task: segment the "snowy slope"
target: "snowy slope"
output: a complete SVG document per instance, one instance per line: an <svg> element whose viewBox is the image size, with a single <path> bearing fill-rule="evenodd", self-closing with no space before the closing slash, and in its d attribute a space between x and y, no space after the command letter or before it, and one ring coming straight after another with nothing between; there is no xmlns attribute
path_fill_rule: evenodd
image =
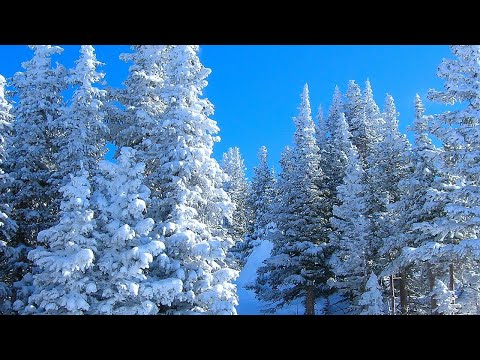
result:
<svg viewBox="0 0 480 360"><path fill-rule="evenodd" d="M256 315L261 314L262 303L256 299L254 291L245 289L245 286L254 282L255 280L257 270L261 265L264 260L268 258L273 247L273 245L270 241L264 240L254 248L247 260L244 267L236 281L237 287L237 291L239 298L239 304L237 308L237 313L240 315Z"/></svg>

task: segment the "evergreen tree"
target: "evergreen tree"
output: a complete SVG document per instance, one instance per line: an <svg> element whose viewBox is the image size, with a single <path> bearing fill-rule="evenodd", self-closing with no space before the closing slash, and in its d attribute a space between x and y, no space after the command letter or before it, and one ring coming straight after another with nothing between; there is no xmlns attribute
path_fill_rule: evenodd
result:
<svg viewBox="0 0 480 360"><path fill-rule="evenodd" d="M378 279L376 275L372 272L366 284L366 291L362 295L360 299L359 304L362 308L361 315L381 315L385 314L385 307L382 294L381 289L378 283Z"/></svg>
<svg viewBox="0 0 480 360"><path fill-rule="evenodd" d="M259 268L258 272L256 293L259 298L272 303L270 310L281 307L293 300L299 298L305 298L306 314L314 314L315 300L329 275L323 254L325 239L322 235L322 227L326 225L322 220L321 211L324 200L319 185L320 179L323 175L320 166L319 150L315 138L315 129L311 114L308 87L306 84L303 91L298 116L294 118L296 130L294 136L295 147L284 155L290 156L283 159L281 181L279 188L279 201L276 207L278 232L274 240L274 245L271 258L265 261L265 265Z"/></svg>
<svg viewBox="0 0 480 360"><path fill-rule="evenodd" d="M459 309L459 305L455 303L456 296L454 291L448 289L444 282L438 279L436 279L434 288L431 294L437 306L434 310L435 314L449 315L453 315L457 313Z"/></svg>
<svg viewBox="0 0 480 360"><path fill-rule="evenodd" d="M145 177L144 181L151 191L151 203L148 208L148 215L154 219L156 223L163 221L158 202L161 195L160 183L164 171L161 167L161 155L165 138L177 136L173 128L163 121L164 112L166 108L165 97L165 67L168 62L167 53L169 46L161 45L134 45L132 53L121 54L120 59L133 63L129 69L128 76L124 83L125 88L110 90L112 100L119 103L121 107L109 106L110 117L109 126L114 143L118 146L118 151L123 147L128 146L136 150L137 161L145 163Z"/></svg>
<svg viewBox="0 0 480 360"><path fill-rule="evenodd" d="M14 126L14 133L9 157L6 164L12 180L12 185L10 195L10 203L12 207L12 218L17 222L18 228L15 240L17 244L35 245L38 232L52 225L57 219L58 205L57 207L58 189L50 180L52 175L56 170L54 158L56 151L54 139L62 135L56 120L60 117L63 106L62 92L66 87L65 80L65 70L61 65L51 68L51 56L63 52L61 47L47 45L29 46L34 52L33 58L29 61L22 63L25 72L17 72L13 77L12 83L19 98L18 104L14 110L15 121Z"/></svg>
<svg viewBox="0 0 480 360"><path fill-rule="evenodd" d="M368 129L365 106L365 102L362 96L361 90L354 80L350 80L345 96L346 98L344 108L346 119L349 125L349 129L352 135L352 140L354 145L357 149L361 157L362 161L364 161L368 154L368 149L370 140L368 136Z"/></svg>
<svg viewBox="0 0 480 360"><path fill-rule="evenodd" d="M62 136L52 140L57 148L55 159L57 170L54 175L61 185L69 181L69 175L78 171L81 167L91 175L96 169L98 163L106 153L106 138L108 130L104 122L104 115L103 102L106 92L94 86L104 77L104 73L97 72L97 67L102 64L96 59L94 48L90 45L83 45L80 49L80 57L76 62L75 68L71 69L67 81L70 85L77 86L73 94L70 105L56 121L62 129Z"/></svg>
<svg viewBox="0 0 480 360"><path fill-rule="evenodd" d="M259 239L260 240L264 237L267 232L267 226L272 220L270 215L272 203L274 199L275 185L275 179L273 171L268 166L268 152L266 147L262 146L259 151L258 156L259 164L255 167L251 185L251 195L250 202L254 219L252 233L250 236L253 240Z"/></svg>
<svg viewBox="0 0 480 360"><path fill-rule="evenodd" d="M6 313L10 312L12 291L11 290L12 280L15 278L12 273L15 268L16 253L14 248L10 246L10 242L17 228L16 224L10 217L11 208L7 202L10 183L10 179L7 173L3 170L8 148L11 132L12 123L11 106L5 97L5 86L6 82L4 77L0 75L0 187L2 195L0 197L0 314Z"/></svg>
<svg viewBox="0 0 480 360"><path fill-rule="evenodd" d="M97 291L95 279L91 272L93 265L97 242L93 234L95 226L94 214L90 206L91 187L88 178L89 174L85 171L81 171L76 177L72 176L71 181L60 189L64 196L61 205L60 223L50 228L42 231L38 234L38 243L44 244L29 252L29 257L39 269L33 276L34 292L29 298L29 305L24 309L24 313L57 314L83 314L90 309L91 301L89 295Z"/></svg>
<svg viewBox="0 0 480 360"><path fill-rule="evenodd" d="M392 96L386 95L383 125L375 131L379 134L379 139L371 144L371 151L367 159L368 169L368 190L370 195L368 213L371 221L372 231L372 237L370 245L374 264L373 272L380 273L388 262L395 258L399 250L396 246L392 247L390 243L384 240L397 235L396 219L391 217L388 211L389 206L400 199L399 183L407 177L408 173L410 145L405 135L400 133L398 127L398 116ZM407 310L405 282L404 273L401 277L400 291L401 307L404 314ZM390 280L391 293L393 293L393 279ZM377 122L377 126L380 126L381 122Z"/></svg>
<svg viewBox="0 0 480 360"><path fill-rule="evenodd" d="M249 199L250 195L250 187L245 176L245 166L238 147L233 147L228 150L228 152L223 154L222 169L228 177L228 180L225 182L224 189L229 195L235 207L232 217L231 223L227 223L227 233L235 242L235 246L231 248L230 253L233 259L242 268L246 259L249 254L250 250L248 242L245 237L253 225L253 218Z"/></svg>
<svg viewBox="0 0 480 360"><path fill-rule="evenodd" d="M330 234L331 246L334 250L331 260L332 269L335 275L334 286L349 299L355 312L357 310L358 298L363 292L363 288L371 268L369 247L370 231L369 220L367 214L367 202L368 198L363 168L357 151L350 139L351 137L343 112L340 116L340 124L344 124L338 128L343 130L343 136L346 148L343 154L347 160L347 164L343 181L337 188L338 205L333 206L333 216L331 220L334 231Z"/></svg>
<svg viewBox="0 0 480 360"><path fill-rule="evenodd" d="M366 140L367 144L376 141L376 139L382 138L384 129L385 122L379 108L374 99L373 94L373 90L370 82L368 79L365 83L365 88L363 94L363 99L365 108L366 136Z"/></svg>
<svg viewBox="0 0 480 360"><path fill-rule="evenodd" d="M232 222L228 229L228 232L231 237L236 240L243 239L248 229L249 217L248 201L249 189L248 183L245 176L246 169L238 147L233 147L223 154L222 169L228 177L228 179L225 183L224 188L229 195L235 207L232 218Z"/></svg>
<svg viewBox="0 0 480 360"><path fill-rule="evenodd" d="M411 263L407 262L402 252L406 248L412 247L416 248L434 241L434 237L421 229L423 223L432 221L442 213L442 204L432 201L432 190L436 188L439 174L435 166L435 161L441 155L440 150L433 145L428 133L428 124L432 121L432 117L424 115L425 109L418 93L415 98L415 119L413 127L415 143L408 160L409 166L407 176L399 182L399 200L389 205L389 217L396 220L396 233L385 239L385 249L398 249L392 256L393 260L386 268L383 273L388 276L393 272L399 272L401 268L405 268L404 274L408 276L410 284L408 290L411 301L410 306L415 313L431 313L436 307L434 298L429 302L422 300L429 297L435 285L435 263L430 260Z"/></svg>
<svg viewBox="0 0 480 360"><path fill-rule="evenodd" d="M95 264L97 292L89 313L98 314L156 314L159 310L159 306L168 306L181 291L183 283L178 279L158 279L150 274L150 269L154 266L158 268L166 268L170 263L168 257L164 254L165 244L158 239L153 238L151 232L154 226L154 220L144 216L150 191L143 183L144 164L135 162L135 149L123 147L116 163L101 161L100 165L101 173L96 178L95 204L98 209L96 218L97 228L95 236L97 240L96 265Z"/></svg>
<svg viewBox="0 0 480 360"><path fill-rule="evenodd" d="M238 273L225 265L226 252L233 244L223 227L225 219L230 220L233 206L228 195L222 188L226 177L212 156L214 142L220 140L215 135L219 130L215 121L209 118L213 111L213 105L206 99L200 98L210 71L202 65L198 57L198 46L182 45L168 47L164 69L165 77L165 85L161 93L162 99L166 106L162 119L163 138L158 153L159 184L160 194L158 198L158 216L162 221L157 227L159 234L165 236L166 253L173 262L163 277L178 277L183 283L183 289L165 312L174 313L235 314L237 301L233 280Z"/></svg>
<svg viewBox="0 0 480 360"><path fill-rule="evenodd" d="M443 143L442 159L437 164L440 171L440 184L435 190L435 201L443 204L444 213L429 223L423 224L422 229L435 237L438 243L445 244L443 261L438 260L442 272L448 271L448 290L460 289L467 290L472 286L478 291L479 287L478 260L477 248L480 231L480 222L476 213L480 202L480 181L478 175L480 167L480 117L478 113L480 106L480 88L477 79L480 75L480 45L459 45L451 47L456 59L444 59L438 70L438 76L444 80L444 89L440 91L432 90L429 94L429 99L446 104L463 104L458 108L435 116L429 127L434 136ZM459 298L464 314L471 305ZM477 295L467 297L478 300Z"/></svg>

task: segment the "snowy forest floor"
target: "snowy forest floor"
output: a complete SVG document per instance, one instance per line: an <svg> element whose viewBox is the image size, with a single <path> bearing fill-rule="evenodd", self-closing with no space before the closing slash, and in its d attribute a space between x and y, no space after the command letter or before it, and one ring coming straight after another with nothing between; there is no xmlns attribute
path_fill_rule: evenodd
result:
<svg viewBox="0 0 480 360"><path fill-rule="evenodd" d="M262 310L266 304L256 299L254 291L245 289L248 284L254 283L257 269L261 266L263 261L269 257L274 244L269 241L265 240L254 248L247 260L236 282L237 286L237 292L239 299L239 304L237 307L237 311L239 315L262 315ZM305 309L300 298L299 300L294 302L275 312L275 315L303 315ZM316 314L322 314L325 303L325 299L319 299L316 303L315 309ZM339 300L332 296L329 302L334 303Z"/></svg>

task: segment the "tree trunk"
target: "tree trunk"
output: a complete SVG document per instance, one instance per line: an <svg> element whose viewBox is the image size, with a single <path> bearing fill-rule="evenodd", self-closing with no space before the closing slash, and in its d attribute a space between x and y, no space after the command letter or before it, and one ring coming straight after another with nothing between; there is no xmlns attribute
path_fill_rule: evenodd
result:
<svg viewBox="0 0 480 360"><path fill-rule="evenodd" d="M395 315L395 293L394 280L394 276L392 275L390 275L390 279L391 295L391 315Z"/></svg>
<svg viewBox="0 0 480 360"><path fill-rule="evenodd" d="M449 267L449 273L450 277L449 286L449 290L452 291L454 290L454 271L453 264L450 264Z"/></svg>
<svg viewBox="0 0 480 360"><path fill-rule="evenodd" d="M434 292L433 291L435 284L435 277L431 265L427 263L427 274L430 292ZM435 309L437 308L437 304L435 299L433 295L431 297L430 303L431 309L430 313L433 314L435 313Z"/></svg>
<svg viewBox="0 0 480 360"><path fill-rule="evenodd" d="M400 294L400 299L401 313L402 315L406 315L408 311L408 299L406 285L406 270L402 269L400 276L400 282L399 286Z"/></svg>
<svg viewBox="0 0 480 360"><path fill-rule="evenodd" d="M305 311L305 315L315 315L315 301L314 286L312 285L308 285L307 288L306 294Z"/></svg>

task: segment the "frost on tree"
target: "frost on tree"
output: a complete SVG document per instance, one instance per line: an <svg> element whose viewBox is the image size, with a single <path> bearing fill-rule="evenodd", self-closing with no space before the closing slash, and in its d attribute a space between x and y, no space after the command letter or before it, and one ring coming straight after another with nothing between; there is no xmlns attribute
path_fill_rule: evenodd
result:
<svg viewBox="0 0 480 360"><path fill-rule="evenodd" d="M366 291L361 295L359 302L361 309L360 315L385 315L385 306L380 286L378 283L378 279L376 275L372 272L369 277L365 287Z"/></svg>
<svg viewBox="0 0 480 360"><path fill-rule="evenodd" d="M145 164L145 177L144 181L151 191L151 205L148 209L149 215L157 222L162 221L159 211L158 198L160 197L162 176L161 159L159 155L163 151L165 138L177 136L164 122L165 100L165 67L168 63L167 52L170 46L160 45L134 45L131 53L121 54L120 58L131 63L128 76L124 83L124 88L112 90L110 96L113 100L118 101L120 107L109 106L109 126L114 143L120 148L126 146L135 148L137 159Z"/></svg>
<svg viewBox="0 0 480 360"><path fill-rule="evenodd" d="M199 46L188 45L182 46L168 46L164 68L165 78L165 85L162 91L162 99L166 106L161 125L163 136L158 154L159 178L158 218L162 221L158 224L157 231L165 238L166 252L172 263L164 275L166 278L175 277L183 282L182 290L169 307L159 310L163 313L182 314L196 313L211 314L236 314L235 305L237 305L236 287L232 282L239 274L225 264L227 250L233 245L232 239L227 235L224 226L225 219L231 218L233 206L228 195L222 188L226 177L216 160L212 158L213 144L220 139L216 135L219 130L216 122L209 117L214 111L213 105L206 99L201 98L210 70L203 66L198 57Z"/></svg>
<svg viewBox="0 0 480 360"><path fill-rule="evenodd" d="M344 112L349 125L349 129L352 135L352 139L353 143L358 150L363 161L367 155L369 140L368 135L367 120L365 110L365 102L362 96L361 90L354 80L350 80L345 95Z"/></svg>
<svg viewBox="0 0 480 360"><path fill-rule="evenodd" d="M48 229L41 231L38 236L39 247L29 252L28 256L38 270L33 275L34 292L29 298L29 304L24 308L24 313L47 314L84 314L90 309L91 303L90 295L98 291L92 269L94 264L97 242L93 233L96 225L90 203L91 187L88 179L89 175L86 171L80 171L76 177L72 176L70 182L59 189L64 195L60 207L60 220L58 224Z"/></svg>
<svg viewBox="0 0 480 360"><path fill-rule="evenodd" d="M57 119L58 127L62 129L62 135L53 139L57 148L55 159L57 170L54 177L63 185L69 180L69 175L78 171L81 167L92 176L99 162L106 153L106 137L109 131L104 122L104 111L103 100L107 93L94 85L101 81L105 74L97 71L97 67L103 64L96 60L94 49L91 45L83 45L80 49L80 56L74 68L70 70L67 79L68 84L75 87L72 97L68 106L61 116Z"/></svg>
<svg viewBox="0 0 480 360"><path fill-rule="evenodd" d="M248 218L248 202L249 189L245 174L246 168L238 147L233 147L223 154L222 169L228 177L228 179L224 184L224 189L229 195L235 207L232 217L232 223L228 225L228 232L231 237L237 240L243 238L247 231L249 219Z"/></svg>
<svg viewBox="0 0 480 360"><path fill-rule="evenodd" d="M370 195L368 212L371 219L372 231L372 249L376 268L373 270L378 273L392 255L397 249L384 246L384 239L396 233L394 220L388 214L388 205L399 200L398 183L405 178L408 171L408 160L410 145L405 135L399 132L397 114L393 98L387 94L383 116L384 120L376 124L385 123L374 131L378 137L371 145L371 151L367 158L368 191Z"/></svg>
<svg viewBox="0 0 480 360"><path fill-rule="evenodd" d="M259 150L258 155L258 165L253 169L254 173L251 184L251 190L249 199L249 203L252 213L252 223L249 229L249 232L241 249L243 253L244 258L248 257L256 244L266 238L271 231L270 225L274 219L271 215L271 210L275 197L276 182L273 170L268 167L268 152L266 147L262 146Z"/></svg>
<svg viewBox="0 0 480 360"><path fill-rule="evenodd" d="M384 268L383 274L388 275L399 271L403 267L407 276L410 308L416 313L425 314L431 314L436 307L435 300L429 295L435 285L437 259L433 258L426 258L409 263L403 253L404 249L421 247L436 240L434 236L424 229L425 225L429 223L442 214L442 203L434 200L435 189L438 184L439 174L435 165L436 161L441 154L441 150L434 146L429 134L428 127L433 118L424 114L425 109L418 93L415 98L415 118L412 128L415 140L413 148L408 157L409 168L405 178L399 182L399 189L400 195L398 200L390 205L388 210L390 217L396 219L396 233L385 240L385 247L389 249L398 249L392 256L391 262Z"/></svg>
<svg viewBox="0 0 480 360"><path fill-rule="evenodd" d="M8 174L4 172L4 165L10 140L12 124L11 106L5 97L5 86L6 82L4 77L0 75L0 193L1 191L0 200L0 314L8 313L10 309L12 296L11 285L15 278L15 269L16 251L10 242L16 230L16 224L10 217L11 210L8 201L8 196L10 181Z"/></svg>
<svg viewBox="0 0 480 360"><path fill-rule="evenodd" d="M330 235L330 247L334 248L330 262L332 270L335 275L333 285L343 295L351 302L354 312L358 312L358 302L371 267L369 250L370 224L367 214L367 206L368 196L365 181L365 175L359 155L351 140L351 136L343 113L341 112L339 122L339 131L344 135L336 137L343 138L343 155L346 160L346 167L342 184L337 187L337 198L339 204L334 206L331 221L333 231Z"/></svg>
<svg viewBox="0 0 480 360"><path fill-rule="evenodd" d="M223 154L222 169L229 178L224 184L224 189L229 195L235 207L231 218L231 222L226 222L227 232L235 242L235 246L231 248L230 253L235 261L239 262L241 267L246 259L245 248L245 236L252 225L252 214L251 207L249 202L250 188L245 175L246 168L238 147L233 147Z"/></svg>
<svg viewBox="0 0 480 360"><path fill-rule="evenodd" d="M151 274L152 267L165 268L169 266L169 258L164 254L165 244L151 233L155 223L153 219L145 217L146 209L150 191L143 183L144 163L135 163L135 149L125 147L120 149L120 155L115 163L101 160L100 167L101 172L96 178L96 188L95 198L97 228L95 233L97 240L96 262L95 266L97 291L89 313L96 314L141 314L145 315L158 313L158 306L169 306L182 289L182 282L178 279L159 279Z"/></svg>
<svg viewBox="0 0 480 360"><path fill-rule="evenodd" d="M35 244L38 232L52 225L57 219L59 193L57 187L49 181L56 170L54 156L56 150L53 140L62 134L56 120L60 117L63 105L62 92L66 88L65 81L65 69L58 64L54 69L51 65L51 56L63 52L61 47L46 45L35 45L29 47L35 52L32 59L21 64L25 71L16 73L13 77L12 84L15 88L18 99L17 105L14 109L13 114L15 118L13 138L7 165L12 181L10 196L12 209L12 217L17 222L18 228L16 235L16 241L30 246Z"/></svg>
<svg viewBox="0 0 480 360"><path fill-rule="evenodd" d="M434 314L449 315L453 315L457 313L460 307L459 305L455 303L456 296L454 291L449 290L445 283L438 279L435 282L435 286L432 291L431 295L434 299L436 304L436 308L434 310Z"/></svg>
<svg viewBox="0 0 480 360"><path fill-rule="evenodd" d="M298 116L294 118L295 128L294 141L295 145L293 149L285 151L282 160L282 171L279 186L279 200L274 209L278 229L273 240L274 245L271 258L267 259L258 271L256 291L258 297L262 300L269 302L271 306L267 311L272 311L276 308L280 308L291 301L298 298L304 299L307 314L314 314L315 300L323 289L322 286L329 275L324 255L324 245L326 240L323 235L322 228L326 225L322 219L322 210L324 199L320 186L322 174L319 152L315 137L315 129L311 114L308 86L305 85L301 98Z"/></svg>
<svg viewBox="0 0 480 360"><path fill-rule="evenodd" d="M125 88L112 91L112 97L120 103L124 109L113 112L113 118L110 123L115 142L119 147L128 146L137 150L137 156L143 156L142 151L146 151L150 141L158 141L160 120L165 108L161 93L164 86L165 79L164 68L166 61L165 52L167 48L165 45L134 45L131 53L125 53L120 55L121 60L133 63L129 69L128 76L124 83Z"/></svg>
<svg viewBox="0 0 480 360"><path fill-rule="evenodd" d="M480 73L480 45L460 45L451 47L455 59L444 59L438 69L438 76L444 80L444 89L439 91L432 90L429 94L429 99L448 105L458 104L458 107L435 116L430 126L432 133L444 145L441 160L437 164L440 170L440 186L435 189L435 200L443 204L444 214L422 228L437 238L437 242L455 245L450 249L473 249L479 241L480 227L479 213L480 199L480 115L480 88L478 80ZM473 290L468 290L468 283L479 292L478 255L475 251L465 251L461 258L451 255L449 267L449 289L453 290L457 281L457 287L465 290L467 294ZM468 304L463 303L461 308L468 308ZM458 298L460 303L465 299Z"/></svg>

